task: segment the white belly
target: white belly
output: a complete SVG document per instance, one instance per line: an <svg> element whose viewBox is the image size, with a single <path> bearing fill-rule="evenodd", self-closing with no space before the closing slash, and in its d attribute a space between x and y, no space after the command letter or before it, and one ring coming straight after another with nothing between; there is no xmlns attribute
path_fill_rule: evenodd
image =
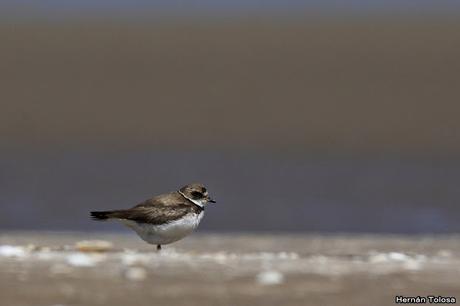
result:
<svg viewBox="0 0 460 306"><path fill-rule="evenodd" d="M151 244L168 244L180 240L192 232L199 224L204 214L204 211L199 214L191 213L178 220L173 221L165 224L159 225L146 224L146 223L141 224L130 220L120 220L126 225L131 228L145 241Z"/></svg>

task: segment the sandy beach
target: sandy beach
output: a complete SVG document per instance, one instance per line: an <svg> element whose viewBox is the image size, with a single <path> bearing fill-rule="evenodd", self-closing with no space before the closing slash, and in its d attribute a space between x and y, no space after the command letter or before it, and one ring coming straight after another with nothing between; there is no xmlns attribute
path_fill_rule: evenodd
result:
<svg viewBox="0 0 460 306"><path fill-rule="evenodd" d="M100 305L392 305L396 295L409 296L435 295L460 297L460 247L457 236L387 236L365 235L313 235L197 234L173 245L167 246L159 253L133 235L98 233L5 232L0 235L0 295L4 306ZM79 249L78 241L99 240L106 242L106 248L97 252Z"/></svg>
<svg viewBox="0 0 460 306"><path fill-rule="evenodd" d="M287 11L274 2L230 1L221 13L203 8L208 1L174 7L190 7L190 16L152 9L163 1L28 1L0 0L0 38L0 111L0 306L184 305L191 306L395 305L396 297L439 296L460 299L460 144L459 95L460 9L450 10L439 1L374 1L330 2L350 13L342 14L296 10ZM117 222L93 222L89 212L125 209L192 183L203 183L217 204L210 205L196 233L158 252ZM235 15L238 4L249 10ZM114 8L113 15L106 15L105 6ZM152 10L139 9L143 2ZM296 5L303 1L284 1Z"/></svg>

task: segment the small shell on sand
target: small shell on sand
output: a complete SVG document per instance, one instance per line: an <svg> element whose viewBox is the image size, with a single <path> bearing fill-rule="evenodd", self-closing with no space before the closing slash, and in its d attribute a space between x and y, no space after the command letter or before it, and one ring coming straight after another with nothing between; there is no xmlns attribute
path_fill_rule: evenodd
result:
<svg viewBox="0 0 460 306"><path fill-rule="evenodd" d="M144 280L147 276L147 272L144 268L140 267L131 267L127 269L124 274L127 279L135 281L139 281Z"/></svg>
<svg viewBox="0 0 460 306"><path fill-rule="evenodd" d="M27 253L24 247L20 246L4 245L0 245L0 256L9 257L21 258L26 256L26 252Z"/></svg>
<svg viewBox="0 0 460 306"><path fill-rule="evenodd" d="M261 285L278 285L284 282L284 275L281 273L277 271L271 270L267 270L269 271L263 271L259 273L256 277L256 281Z"/></svg>
<svg viewBox="0 0 460 306"><path fill-rule="evenodd" d="M111 242L102 240L82 240L84 241L80 241L75 244L75 248L79 251L84 252L106 252L112 249L113 249L113 245Z"/></svg>
<svg viewBox="0 0 460 306"><path fill-rule="evenodd" d="M77 267L93 267L97 265L97 264L105 259L105 255L95 254L87 254L74 252L66 256L66 260L69 265Z"/></svg>

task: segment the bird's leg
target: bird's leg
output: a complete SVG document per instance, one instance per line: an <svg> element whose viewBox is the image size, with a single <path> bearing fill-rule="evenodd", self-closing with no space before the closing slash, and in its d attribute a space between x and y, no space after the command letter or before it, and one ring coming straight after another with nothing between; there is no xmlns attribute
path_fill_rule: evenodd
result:
<svg viewBox="0 0 460 306"><path fill-rule="evenodd" d="M162 245L158 244L156 249L158 250L156 251L160 251L161 250L161 246Z"/></svg>

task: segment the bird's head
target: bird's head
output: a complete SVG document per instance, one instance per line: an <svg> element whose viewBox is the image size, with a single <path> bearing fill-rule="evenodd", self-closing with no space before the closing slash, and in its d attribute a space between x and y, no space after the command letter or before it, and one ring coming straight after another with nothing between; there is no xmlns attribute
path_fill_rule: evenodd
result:
<svg viewBox="0 0 460 306"><path fill-rule="evenodd" d="M194 184L189 184L182 187L179 191L180 194L197 205L201 207L203 207L209 203L216 203L209 195L207 189L205 188L203 184L197 183L192 183Z"/></svg>

